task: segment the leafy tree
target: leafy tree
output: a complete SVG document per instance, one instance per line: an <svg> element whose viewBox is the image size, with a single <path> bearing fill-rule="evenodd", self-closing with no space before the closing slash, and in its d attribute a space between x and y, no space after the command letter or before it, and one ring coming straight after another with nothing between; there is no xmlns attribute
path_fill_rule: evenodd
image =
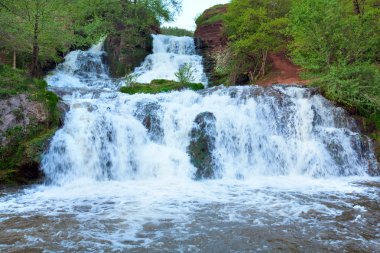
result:
<svg viewBox="0 0 380 253"><path fill-rule="evenodd" d="M334 0L294 0L290 15L289 33L293 38L290 47L293 60L307 71L317 77L313 84L321 88L327 97L344 105L355 109L360 114L375 121L380 128L380 72L378 64L380 59L380 8L378 0L356 0L352 1Z"/></svg>
<svg viewBox="0 0 380 253"><path fill-rule="evenodd" d="M292 55L295 62L308 70L316 72L322 72L327 71L333 64L351 64L357 62L373 62L379 59L380 45L380 8L371 6L370 1L357 1L349 2L341 0L294 0L290 16L289 34L293 37L293 41L290 45ZM363 4L358 6L359 2Z"/></svg>
<svg viewBox="0 0 380 253"><path fill-rule="evenodd" d="M65 51L68 47L72 39L71 33L67 26L68 22L67 15L65 11L66 0L56 0L52 1L46 0L20 0L16 1L6 0L2 0L1 4L2 8L2 22L8 23L8 38L15 42L20 41L22 45L26 45L22 51L31 55L30 73L34 76L40 75L40 60L57 60L57 53L61 51Z"/></svg>
<svg viewBox="0 0 380 253"><path fill-rule="evenodd" d="M284 50L286 45L286 38L284 31L287 26L288 20L285 16L288 12L290 8L290 0L232 0L228 8L228 12L225 16L226 30L230 42L229 46L232 50L232 56L231 63L233 64L230 81L234 82L239 74L248 74L250 81L253 82L257 79L265 75L267 67L267 63L268 53Z"/></svg>

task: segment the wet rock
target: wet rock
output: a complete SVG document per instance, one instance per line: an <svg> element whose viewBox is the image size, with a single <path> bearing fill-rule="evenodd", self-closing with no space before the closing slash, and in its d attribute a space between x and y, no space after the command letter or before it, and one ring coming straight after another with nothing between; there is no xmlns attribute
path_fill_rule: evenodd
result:
<svg viewBox="0 0 380 253"><path fill-rule="evenodd" d="M141 64L144 60L152 51L152 38L149 36L144 37L141 44L135 45L135 48L132 50L126 48L127 46L125 40L119 36L109 35L105 42L106 60L109 66L110 76L116 78L123 77L128 74ZM152 31L152 33L156 33L156 31Z"/></svg>
<svg viewBox="0 0 380 253"><path fill-rule="evenodd" d="M142 122L142 123L148 131L149 136L151 140L157 142L161 142L164 136L164 131L161 125L161 120L160 115L162 114L162 110L160 106L156 103L149 102L147 103L141 103L137 106L138 110L135 112L135 116L138 120Z"/></svg>
<svg viewBox="0 0 380 253"><path fill-rule="evenodd" d="M187 149L187 151L190 156L191 162L197 169L195 175L195 179L199 180L202 179L210 179L215 177L216 164L213 156L213 152L215 148L216 127L215 125L216 119L212 112L203 112L198 115L194 121L193 129L191 131L190 135L191 139L190 144Z"/></svg>
<svg viewBox="0 0 380 253"><path fill-rule="evenodd" d="M61 101L60 101L57 106L58 107L59 115L59 126L63 126L65 120L66 114L70 109L70 106L67 104Z"/></svg>

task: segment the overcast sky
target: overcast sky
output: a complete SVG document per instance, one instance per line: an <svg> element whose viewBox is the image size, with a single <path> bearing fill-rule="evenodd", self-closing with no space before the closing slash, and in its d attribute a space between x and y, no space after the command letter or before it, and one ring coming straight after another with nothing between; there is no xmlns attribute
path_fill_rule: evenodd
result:
<svg viewBox="0 0 380 253"><path fill-rule="evenodd" d="M163 24L166 26L175 26L191 30L195 30L195 22L194 20L197 15L201 14L202 12L208 8L217 4L222 4L230 2L230 0L182 0L183 2L182 9L182 13L181 13L176 17L174 22Z"/></svg>

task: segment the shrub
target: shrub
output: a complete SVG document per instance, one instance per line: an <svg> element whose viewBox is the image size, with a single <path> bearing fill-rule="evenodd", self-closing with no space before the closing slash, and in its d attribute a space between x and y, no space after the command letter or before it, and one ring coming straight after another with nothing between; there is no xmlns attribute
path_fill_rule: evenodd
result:
<svg viewBox="0 0 380 253"><path fill-rule="evenodd" d="M195 79L193 74L194 72L192 65L189 63L185 63L179 70L175 75L178 79L178 81L182 84L186 84L194 82Z"/></svg>

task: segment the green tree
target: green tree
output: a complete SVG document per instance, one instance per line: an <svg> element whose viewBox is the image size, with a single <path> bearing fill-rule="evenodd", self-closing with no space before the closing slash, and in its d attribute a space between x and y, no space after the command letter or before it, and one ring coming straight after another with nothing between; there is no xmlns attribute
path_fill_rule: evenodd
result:
<svg viewBox="0 0 380 253"><path fill-rule="evenodd" d="M232 52L231 66L231 76L230 80L234 82L239 74L247 74L251 82L253 82L266 74L268 54L270 52L277 52L286 48L286 37L284 31L287 26L288 20L285 16L288 12L290 8L290 0L232 0L225 17L226 31L230 42L229 46Z"/></svg>
<svg viewBox="0 0 380 253"><path fill-rule="evenodd" d="M379 59L380 45L380 16L379 7L372 5L370 1L355 1L351 2L340 0L294 0L290 16L289 34L294 38L290 45L291 53L294 61L305 69L316 72L323 72L328 70L332 65L339 64L352 64L356 62L374 62ZM358 2L363 3L357 7Z"/></svg>
<svg viewBox="0 0 380 253"><path fill-rule="evenodd" d="M12 36L8 37L13 41L23 41L22 45L29 45L22 50L31 55L30 72L32 76L40 76L40 62L50 60L57 60L57 53L67 50L70 44L73 39L72 34L68 26L68 13L64 10L68 1L62 0L20 0L16 1L6 0L2 0L2 16L3 22L8 22L9 26L8 30Z"/></svg>
<svg viewBox="0 0 380 253"><path fill-rule="evenodd" d="M290 15L289 33L293 39L290 45L291 53L294 61L316 77L313 84L321 88L325 95L329 98L355 110L360 114L375 121L380 128L380 72L379 68L380 52L380 8L378 0L357 0L352 1L334 0L294 0Z"/></svg>

